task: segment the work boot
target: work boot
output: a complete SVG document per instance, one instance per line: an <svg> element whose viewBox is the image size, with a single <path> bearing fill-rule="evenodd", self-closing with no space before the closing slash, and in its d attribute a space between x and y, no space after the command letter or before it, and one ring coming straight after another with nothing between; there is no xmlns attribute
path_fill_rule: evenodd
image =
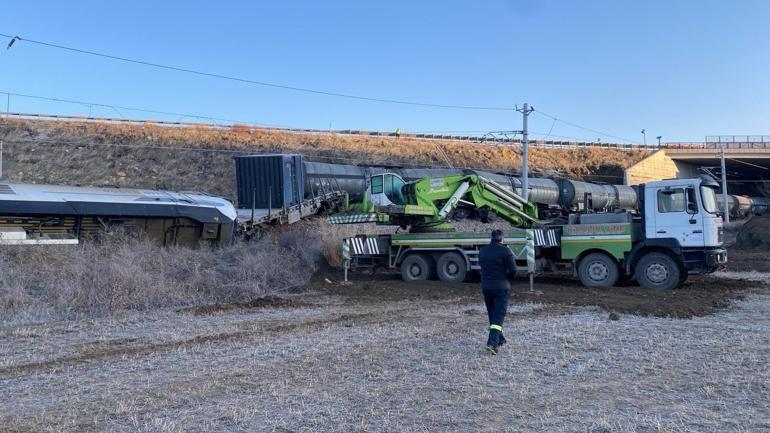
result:
<svg viewBox="0 0 770 433"><path fill-rule="evenodd" d="M502 333L499 336L498 348L506 344L507 342L507 341Z"/></svg>
<svg viewBox="0 0 770 433"><path fill-rule="evenodd" d="M496 355L497 353L497 347L491 345L487 345L486 347L486 351L490 353L492 355Z"/></svg>
<svg viewBox="0 0 770 433"><path fill-rule="evenodd" d="M501 333L499 330L491 329L490 328L487 343L487 347L493 347L497 352L497 349L500 345L500 339Z"/></svg>

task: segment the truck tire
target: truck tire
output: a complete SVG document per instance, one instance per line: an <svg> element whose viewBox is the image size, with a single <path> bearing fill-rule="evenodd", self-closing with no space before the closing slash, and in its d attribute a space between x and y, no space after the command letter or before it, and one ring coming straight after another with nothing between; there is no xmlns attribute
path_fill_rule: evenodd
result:
<svg viewBox="0 0 770 433"><path fill-rule="evenodd" d="M642 287L665 290L671 290L677 288L680 284L680 278L682 273L680 265L676 260L668 255L656 252L651 252L644 255L637 263L635 267L634 274L637 281Z"/></svg>
<svg viewBox="0 0 770 433"><path fill-rule="evenodd" d="M578 267L578 275L583 285L587 287L596 288L608 288L613 286L618 282L620 272L616 261L607 255L602 253L590 253L580 260Z"/></svg>
<svg viewBox="0 0 770 433"><path fill-rule="evenodd" d="M465 260L461 254L454 252L446 252L438 259L436 270L440 280L449 283L457 283L464 282L467 276L468 272Z"/></svg>
<svg viewBox="0 0 770 433"><path fill-rule="evenodd" d="M428 256L421 254L409 254L402 262L400 267L402 280L406 282L421 281L428 280L433 276L434 268L433 260Z"/></svg>

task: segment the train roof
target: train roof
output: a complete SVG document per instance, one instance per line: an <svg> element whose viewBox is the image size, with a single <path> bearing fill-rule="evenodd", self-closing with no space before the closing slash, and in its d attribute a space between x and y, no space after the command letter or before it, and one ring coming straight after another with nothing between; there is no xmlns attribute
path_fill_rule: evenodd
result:
<svg viewBox="0 0 770 433"><path fill-rule="evenodd" d="M35 184L7 181L0 181L0 213L13 214L89 215L139 217L186 217L202 222L225 223L236 220L236 213L232 203L225 199L200 193L124 188L109 188Z"/></svg>

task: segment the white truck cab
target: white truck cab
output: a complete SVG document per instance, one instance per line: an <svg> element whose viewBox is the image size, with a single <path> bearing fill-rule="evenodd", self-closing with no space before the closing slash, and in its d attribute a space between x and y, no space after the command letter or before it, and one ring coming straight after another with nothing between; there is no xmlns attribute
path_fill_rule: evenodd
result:
<svg viewBox="0 0 770 433"><path fill-rule="evenodd" d="M718 213L715 190L719 186L712 178L704 176L699 178L666 180L647 183L637 186L641 226L625 264L627 273L633 271L635 278L645 287L671 288L678 287L691 274L709 273L718 269L727 262L727 254L723 246L723 219ZM679 279L678 283L673 281L675 276Z"/></svg>
<svg viewBox="0 0 770 433"><path fill-rule="evenodd" d="M693 179L681 179L650 182L644 185L644 196L645 235L647 239L658 239L671 238L676 239L681 247L690 248L718 247L722 245L723 222L716 205L716 182L709 178L697 178Z"/></svg>

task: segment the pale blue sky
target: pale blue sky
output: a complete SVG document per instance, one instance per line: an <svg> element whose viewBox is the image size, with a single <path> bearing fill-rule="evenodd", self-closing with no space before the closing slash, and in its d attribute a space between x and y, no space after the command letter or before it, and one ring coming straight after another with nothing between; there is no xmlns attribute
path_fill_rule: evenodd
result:
<svg viewBox="0 0 770 433"><path fill-rule="evenodd" d="M697 141L714 134L770 134L770 1L575 0L401 1L327 1L220 2L196 1L71 1L0 1L0 33L149 61L268 82L371 97L457 105L510 106L527 101L544 112L593 129L641 142L641 128L648 130L648 143L661 134L665 141ZM514 112L441 109L376 103L300 93L161 70L38 46L21 41L8 50L0 47L0 92L12 92L204 115L267 124L320 128L420 131L483 131L521 128L520 115ZM11 97L11 111L88 114L88 107ZM552 134L594 140L600 135L556 122ZM531 130L548 133L553 122L544 116L532 115ZM136 112L122 112L127 118L169 117ZM116 116L113 110L94 107L93 115Z"/></svg>

